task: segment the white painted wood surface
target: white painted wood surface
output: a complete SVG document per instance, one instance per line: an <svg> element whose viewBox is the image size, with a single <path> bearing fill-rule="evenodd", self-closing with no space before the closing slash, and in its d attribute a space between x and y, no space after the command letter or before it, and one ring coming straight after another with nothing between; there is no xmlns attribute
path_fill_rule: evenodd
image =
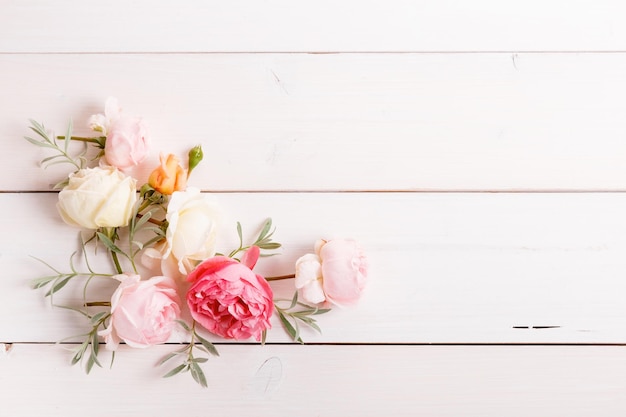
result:
<svg viewBox="0 0 626 417"><path fill-rule="evenodd" d="M0 241L0 416L139 415L203 414L266 415L590 416L625 415L626 319L626 193L626 124L623 112L626 89L626 15L621 1L355 2L215 1L86 3L68 0L53 2L0 1L0 167L0 217L4 237ZM209 390L201 390L188 378L160 379L163 370L152 366L174 346L119 352L113 370L97 369L89 376L69 365L70 353L54 342L80 332L82 324L72 313L53 308L28 286L29 280L47 272L29 256L39 256L62 268L76 245L76 232L58 219L49 185L64 175L62 168L43 172L35 163L46 155L22 140L31 117L62 133L69 118L79 127L111 94L118 97L126 112L143 116L152 131L156 149L178 152L202 142L207 158L191 179L221 205L226 213L224 248L235 243L234 225L238 219L250 233L269 215L274 219L284 253L259 264L263 271L288 274L294 261L320 237L352 236L364 244L371 258L373 278L363 300L355 307L320 317L323 334L305 333L306 346L290 344L275 321L267 345L217 343L222 356L208 362ZM289 282L274 283L277 293L289 295Z"/></svg>

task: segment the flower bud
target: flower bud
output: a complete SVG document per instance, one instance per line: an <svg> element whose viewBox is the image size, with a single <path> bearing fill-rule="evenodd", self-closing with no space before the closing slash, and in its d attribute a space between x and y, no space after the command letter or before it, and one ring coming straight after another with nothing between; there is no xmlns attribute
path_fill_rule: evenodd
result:
<svg viewBox="0 0 626 417"><path fill-rule="evenodd" d="M187 174L184 169L180 166L178 158L174 154L169 154L166 159L162 153L160 159L161 165L152 172L148 180L148 184L161 193L165 195L170 195L175 191L181 191L186 188Z"/></svg>
<svg viewBox="0 0 626 417"><path fill-rule="evenodd" d="M202 161L203 157L203 152L201 146L202 145L197 145L189 151L188 158L189 156L188 176L194 168Z"/></svg>

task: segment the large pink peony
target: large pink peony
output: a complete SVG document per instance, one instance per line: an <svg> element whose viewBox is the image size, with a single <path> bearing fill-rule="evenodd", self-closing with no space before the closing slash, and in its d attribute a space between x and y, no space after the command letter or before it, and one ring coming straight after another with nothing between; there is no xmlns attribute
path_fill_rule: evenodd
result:
<svg viewBox="0 0 626 417"><path fill-rule="evenodd" d="M111 317L108 328L98 333L104 337L108 350L115 350L120 342L126 342L130 347L142 348L166 342L169 338L175 325L175 321L180 317L180 305L175 281L169 277L158 276L142 281L139 275L132 275L122 274L116 276L121 282L111 298Z"/></svg>
<svg viewBox="0 0 626 417"><path fill-rule="evenodd" d="M187 293L187 301L192 317L201 325L209 331L224 338L239 339L247 339L253 336L257 341L261 339L263 331L270 327L270 319L273 309L273 292L265 279L251 270L254 266L259 256L259 248L253 246L244 256L241 262L222 256L215 256L204 261L189 274L187 279L192 283Z"/></svg>
<svg viewBox="0 0 626 417"><path fill-rule="evenodd" d="M368 262L362 249L354 240L346 239L337 239L328 241L320 240L316 243L315 254L307 254L298 259L296 263L295 287L299 289L304 300L311 303L319 303L327 301L337 305L347 305L354 304L360 297L367 282Z"/></svg>

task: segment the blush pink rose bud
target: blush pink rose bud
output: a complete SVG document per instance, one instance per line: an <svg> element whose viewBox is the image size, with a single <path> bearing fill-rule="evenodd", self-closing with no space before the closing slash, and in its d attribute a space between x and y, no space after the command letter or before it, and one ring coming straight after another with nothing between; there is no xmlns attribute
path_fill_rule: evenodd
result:
<svg viewBox="0 0 626 417"><path fill-rule="evenodd" d="M122 274L116 276L121 282L111 298L111 317L108 327L99 333L105 340L107 349L115 350L121 341L135 348L143 348L166 342L170 337L175 325L175 321L180 318L180 302L175 281L169 277L158 276L142 281L139 275L132 275Z"/></svg>
<svg viewBox="0 0 626 417"><path fill-rule="evenodd" d="M146 127L140 118L121 116L111 122L107 132L104 153L104 158L108 164L122 170L126 170L135 166L142 162L149 155L149 140Z"/></svg>
<svg viewBox="0 0 626 417"><path fill-rule="evenodd" d="M273 292L265 279L251 270L259 257L259 247L252 247L243 255L241 263L231 258L223 256L217 256L207 259L189 274L187 279L192 283L187 293L187 302L193 319L210 332L225 338L241 340L253 337L259 342L264 331L271 327L269 320L273 311Z"/></svg>
<svg viewBox="0 0 626 417"><path fill-rule="evenodd" d="M361 294L367 283L368 261L362 249L354 240L346 239L336 239L328 241L319 240L316 244L316 254L307 254L296 260L295 285L304 300L315 304L327 301L340 306L353 304L360 298Z"/></svg>

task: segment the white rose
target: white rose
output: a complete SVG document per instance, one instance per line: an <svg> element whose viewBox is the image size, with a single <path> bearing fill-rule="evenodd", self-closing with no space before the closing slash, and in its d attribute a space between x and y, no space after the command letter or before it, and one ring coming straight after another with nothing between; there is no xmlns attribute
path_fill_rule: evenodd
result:
<svg viewBox="0 0 626 417"><path fill-rule="evenodd" d="M178 191L173 193L168 204L166 218L168 224L165 244L152 250L148 249L144 255L144 263L150 265L152 260L160 258L162 273L169 276L186 275L192 271L199 262L214 256L219 214L217 208L213 205L201 194L199 189L190 187L185 191Z"/></svg>
<svg viewBox="0 0 626 417"><path fill-rule="evenodd" d="M302 299L307 302L315 304L320 303L326 300L326 297L323 289L322 280L322 266L320 257L316 254L307 254L297 259L295 266L295 280L294 285L300 292Z"/></svg>
<svg viewBox="0 0 626 417"><path fill-rule="evenodd" d="M113 167L86 168L70 175L68 185L60 192L57 207L62 218L68 224L89 229L97 229L101 227L119 227L128 225L137 198L136 189L136 180L125 175Z"/></svg>

